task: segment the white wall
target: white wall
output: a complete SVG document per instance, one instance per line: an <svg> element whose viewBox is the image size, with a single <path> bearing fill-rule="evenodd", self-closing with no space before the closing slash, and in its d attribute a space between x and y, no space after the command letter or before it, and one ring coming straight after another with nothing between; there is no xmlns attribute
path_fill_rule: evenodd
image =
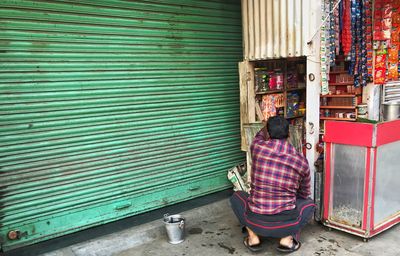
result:
<svg viewBox="0 0 400 256"><path fill-rule="evenodd" d="M316 150L319 140L319 126L320 88L321 77L320 68L320 38L318 29L321 23L321 0L316 1L305 0L309 7L305 6L308 10L303 10L304 15L308 14L310 17L309 27L305 31L305 35L308 40L316 33L316 34L311 44L306 44L307 66L308 79L307 84L307 101L306 106L307 110L306 117L306 142L311 145L311 149L307 150L306 154L311 170L311 177L312 191L314 188L313 186L315 178L315 170L314 163L318 157ZM315 78L312 82L310 78L312 76ZM312 195L313 197L313 190Z"/></svg>

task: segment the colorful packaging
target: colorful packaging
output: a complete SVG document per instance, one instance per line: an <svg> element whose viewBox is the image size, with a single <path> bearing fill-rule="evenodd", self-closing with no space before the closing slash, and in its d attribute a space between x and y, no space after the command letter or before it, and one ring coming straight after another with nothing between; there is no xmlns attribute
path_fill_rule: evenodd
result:
<svg viewBox="0 0 400 256"><path fill-rule="evenodd" d="M399 42L399 29L394 27L392 30L391 35L391 41L392 45L394 44L398 44Z"/></svg>
<svg viewBox="0 0 400 256"><path fill-rule="evenodd" d="M398 13L398 9L396 13L393 13L392 19L392 23L393 27L399 27L400 25L400 13Z"/></svg>
<svg viewBox="0 0 400 256"><path fill-rule="evenodd" d="M373 30L373 40L380 41L384 40L384 38L382 28L382 9L383 5L382 1L378 0L375 1L374 16L375 24Z"/></svg>
<svg viewBox="0 0 400 256"><path fill-rule="evenodd" d="M386 79L386 68L375 68L374 83L377 84L384 84Z"/></svg>
<svg viewBox="0 0 400 256"><path fill-rule="evenodd" d="M272 116L276 116L278 113L278 108L282 108L284 105L284 95L282 94L271 94L267 95L263 95L261 105L261 110L263 114L264 120L268 120L268 118Z"/></svg>
<svg viewBox="0 0 400 256"><path fill-rule="evenodd" d="M396 44L392 44L390 48L388 50L388 57L389 57L388 59L390 63L397 63L399 59L398 56L398 45Z"/></svg>
<svg viewBox="0 0 400 256"><path fill-rule="evenodd" d="M269 86L270 77L270 73L267 69L263 68L255 68L255 80L256 84L255 88L257 92L263 92L271 90Z"/></svg>
<svg viewBox="0 0 400 256"><path fill-rule="evenodd" d="M282 72L278 70L276 72L276 89L280 90L283 89L284 77Z"/></svg>
<svg viewBox="0 0 400 256"><path fill-rule="evenodd" d="M384 68L386 67L386 54L379 54L381 55L376 55L375 58L375 69Z"/></svg>
<svg viewBox="0 0 400 256"><path fill-rule="evenodd" d="M269 88L272 90L276 90L277 88L277 77L275 73L273 72L271 72L270 75L269 84Z"/></svg>
<svg viewBox="0 0 400 256"><path fill-rule="evenodd" d="M388 75L388 79L391 80L398 80L398 67L397 63L390 63L389 66Z"/></svg>
<svg viewBox="0 0 400 256"><path fill-rule="evenodd" d="M350 1L343 1L343 9L342 28L342 33L341 37L342 43L343 52L345 56L349 56L351 48L352 40L351 29L351 6Z"/></svg>
<svg viewBox="0 0 400 256"><path fill-rule="evenodd" d="M392 22L392 8L391 4L385 4L383 9L382 26L383 34L383 38L386 40L390 40L391 36Z"/></svg>

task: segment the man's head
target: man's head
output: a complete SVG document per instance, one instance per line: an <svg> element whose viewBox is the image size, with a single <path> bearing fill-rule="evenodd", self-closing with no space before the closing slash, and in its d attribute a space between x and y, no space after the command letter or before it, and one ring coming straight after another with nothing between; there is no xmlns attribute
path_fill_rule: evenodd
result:
<svg viewBox="0 0 400 256"><path fill-rule="evenodd" d="M280 116L273 116L275 117L270 117L267 122L267 130L271 139L284 139L288 138L289 134L289 124L287 120L284 117Z"/></svg>

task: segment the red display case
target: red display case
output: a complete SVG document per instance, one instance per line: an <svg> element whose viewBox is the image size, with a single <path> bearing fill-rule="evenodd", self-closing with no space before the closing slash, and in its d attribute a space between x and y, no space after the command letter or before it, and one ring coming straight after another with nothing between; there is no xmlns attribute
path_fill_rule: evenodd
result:
<svg viewBox="0 0 400 256"><path fill-rule="evenodd" d="M325 122L325 162L323 208L322 221L326 226L353 234L367 239L391 227L400 222L400 120L375 124L363 123L329 121Z"/></svg>

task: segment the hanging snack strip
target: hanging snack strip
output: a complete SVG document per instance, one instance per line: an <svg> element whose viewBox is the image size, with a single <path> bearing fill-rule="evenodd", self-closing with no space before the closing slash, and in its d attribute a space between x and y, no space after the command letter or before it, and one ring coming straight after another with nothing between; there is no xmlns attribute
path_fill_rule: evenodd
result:
<svg viewBox="0 0 400 256"><path fill-rule="evenodd" d="M356 16L355 7L352 7L355 5L356 1L357 0L351 0L350 16L351 18L351 38L352 40L351 47L349 56L350 60L349 74L354 74L354 70L356 58Z"/></svg>
<svg viewBox="0 0 400 256"><path fill-rule="evenodd" d="M368 80L372 82L373 72L373 54L372 33L372 0L365 0L364 4L365 12L365 19L366 29L365 33L366 35L366 40L367 60L367 72Z"/></svg>
<svg viewBox="0 0 400 256"><path fill-rule="evenodd" d="M392 46L394 44L398 45L397 46L398 51L400 48L400 35L399 37L400 31L400 0L397 0L392 3L393 7L392 20L392 25L391 42ZM398 80L398 77L400 65L398 65L399 63L397 62L398 70L397 75L397 79L395 80ZM398 56L400 53L399 51Z"/></svg>
<svg viewBox="0 0 400 256"><path fill-rule="evenodd" d="M385 51L378 51L375 57L375 66L374 83L377 84L384 84L386 79L386 56Z"/></svg>
<svg viewBox="0 0 400 256"><path fill-rule="evenodd" d="M325 0L321 2L322 16L322 24L320 34L320 39L321 43L320 43L321 75L321 95L325 95L329 93L329 88L328 73L329 69L328 60L327 53L328 55L327 48L327 44L329 41L329 36L327 41L327 23L323 22L329 13L329 8L327 11L326 4L326 0Z"/></svg>
<svg viewBox="0 0 400 256"><path fill-rule="evenodd" d="M361 11L360 27L359 48L359 58L358 69L359 81L362 87L367 85L368 76L367 61L367 39L366 35L367 28L366 19L366 11L365 4L366 0L364 0L362 5L359 1L360 13Z"/></svg>
<svg viewBox="0 0 400 256"><path fill-rule="evenodd" d="M350 11L351 11L350 0L343 0L343 14L342 37L342 46L343 52L346 57L349 56L351 49L352 42L351 25L350 16L351 18Z"/></svg>
<svg viewBox="0 0 400 256"><path fill-rule="evenodd" d="M398 80L398 45L396 44L391 44L390 48L388 50L388 55L389 59L388 66L388 80Z"/></svg>
<svg viewBox="0 0 400 256"><path fill-rule="evenodd" d="M384 5L385 4L383 0L375 0L374 17L375 22L373 36L373 40L376 41L384 41L389 38L385 38L383 29L385 28L387 31L387 26L385 25L383 17ZM377 48L382 44L378 43L380 44L375 45L375 48Z"/></svg>
<svg viewBox="0 0 400 256"><path fill-rule="evenodd" d="M368 42L371 42L367 36L367 9L365 3L367 0L360 1L358 0L351 0L350 16L351 24L351 45L349 57L350 59L349 73L354 75L354 87L362 86L366 86L368 78L367 55L367 48Z"/></svg>
<svg viewBox="0 0 400 256"><path fill-rule="evenodd" d="M375 57L374 84L384 84L386 79L386 53L382 48L384 45L384 38L382 30L383 18L382 14L383 6L383 0L376 0L375 3L374 18L375 22L373 34L374 46L374 50L377 50ZM381 43L382 40L382 45Z"/></svg>
<svg viewBox="0 0 400 256"><path fill-rule="evenodd" d="M329 33L329 37L330 41L329 46L329 62L330 66L334 66L335 64L335 60L336 52L335 48L336 42L335 44L336 38L336 26L334 12L333 7L334 9L334 0L330 0L329 3L329 13L333 14L331 15L330 16Z"/></svg>
<svg viewBox="0 0 400 256"><path fill-rule="evenodd" d="M358 67L358 63L359 53L358 55L359 49L358 45L360 33L360 28L361 20L360 22L361 13L360 15L358 0L352 0L351 3L351 25L352 39L352 43L350 55L350 73L354 75L354 86L359 86Z"/></svg>
<svg viewBox="0 0 400 256"><path fill-rule="evenodd" d="M362 11L360 7L361 3L361 1L355 0L356 4L355 8L356 12L354 13L356 13L355 18L356 16L356 38L357 36L356 45L356 55L354 71L354 86L359 88L360 84L360 80L361 76L360 69L360 62L362 58L362 49L361 45L363 32L362 34Z"/></svg>
<svg viewBox="0 0 400 256"><path fill-rule="evenodd" d="M400 6L400 2L398 1L393 1L391 8L391 17L392 21L391 36L391 41L390 46L388 50L388 80L398 80L399 76L399 70L398 72L399 64L398 66L399 60L399 36L400 16L399 12Z"/></svg>
<svg viewBox="0 0 400 256"><path fill-rule="evenodd" d="M399 59L398 54L399 50L398 25L392 25L392 20L394 24L398 24L398 11L399 1L381 0L376 0L375 2L374 15L375 23L373 35L374 44L373 46L376 51L375 63L374 84L383 84L388 80L398 80L398 61Z"/></svg>
<svg viewBox="0 0 400 256"><path fill-rule="evenodd" d="M330 67L335 65L335 58L340 51L340 44L346 59L350 59L349 71L354 77L354 87L366 86L372 75L372 58L373 54L372 35L372 11L371 0L345 0L336 2L333 0L324 0L322 4L322 13L321 40L321 47L320 51L321 59L321 94L325 95L329 93L329 73Z"/></svg>
<svg viewBox="0 0 400 256"><path fill-rule="evenodd" d="M334 15L335 25L335 56L340 55L340 28L341 30L340 22L341 18L340 16L340 12L342 4L342 2L340 2L338 8L335 8L333 15Z"/></svg>

